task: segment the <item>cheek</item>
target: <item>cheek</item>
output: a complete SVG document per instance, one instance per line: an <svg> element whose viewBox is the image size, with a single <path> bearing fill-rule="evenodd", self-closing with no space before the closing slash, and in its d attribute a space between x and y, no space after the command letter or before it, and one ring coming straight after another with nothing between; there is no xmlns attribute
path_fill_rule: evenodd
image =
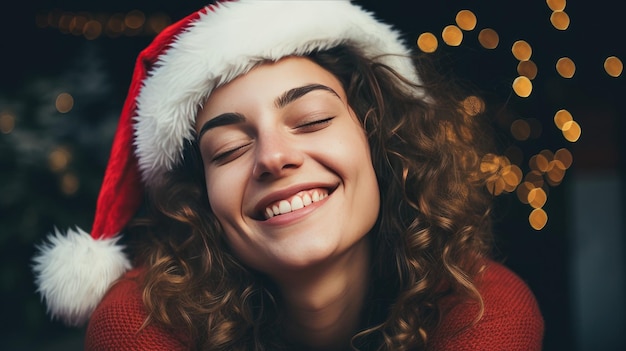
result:
<svg viewBox="0 0 626 351"><path fill-rule="evenodd" d="M206 178L205 178L209 203L214 213L224 227L241 208L241 203L243 188L243 184L237 176L237 173L218 171L210 172L206 171Z"/></svg>

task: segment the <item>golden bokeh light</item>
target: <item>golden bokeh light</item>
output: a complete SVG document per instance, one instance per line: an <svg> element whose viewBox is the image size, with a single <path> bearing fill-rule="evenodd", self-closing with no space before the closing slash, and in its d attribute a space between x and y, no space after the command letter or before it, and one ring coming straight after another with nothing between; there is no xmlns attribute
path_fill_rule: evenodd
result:
<svg viewBox="0 0 626 351"><path fill-rule="evenodd" d="M554 153L551 151L547 149L543 149L545 150L540 151L539 155L543 156L548 161L552 161L554 158Z"/></svg>
<svg viewBox="0 0 626 351"><path fill-rule="evenodd" d="M486 182L486 189L492 194L496 196L501 194L504 192L514 192L515 190L522 180L523 176L522 170L516 165L511 164L509 159L505 156L501 156L490 153L481 158L480 171L488 175Z"/></svg>
<svg viewBox="0 0 626 351"><path fill-rule="evenodd" d="M442 38L445 43L450 46L459 46L462 42L463 38L463 34L460 28L455 25L448 25L443 29L442 34Z"/></svg>
<svg viewBox="0 0 626 351"><path fill-rule="evenodd" d="M531 184L533 183L526 181L522 181L517 188L516 193L518 198L522 203L526 204L530 203L528 201L528 196L531 190L535 188L534 184Z"/></svg>
<svg viewBox="0 0 626 351"><path fill-rule="evenodd" d="M554 160L550 162L550 166L546 174L546 180L550 186L558 186L562 181L565 175L565 168L559 160Z"/></svg>
<svg viewBox="0 0 626 351"><path fill-rule="evenodd" d="M87 16L79 14L72 17L69 23L68 31L72 34L75 35L82 35L85 24L89 21L87 17Z"/></svg>
<svg viewBox="0 0 626 351"><path fill-rule="evenodd" d="M554 122L557 127L559 130L563 130L565 123L573 121L573 118L570 112L564 109L560 109L562 110L557 111L554 117Z"/></svg>
<svg viewBox="0 0 626 351"><path fill-rule="evenodd" d="M3 134L9 134L14 130L15 126L15 116L12 114L7 112L4 112L0 113L0 132Z"/></svg>
<svg viewBox="0 0 626 351"><path fill-rule="evenodd" d="M490 28L485 28L479 32L478 38L479 42L484 48L489 49L496 49L499 43L499 37L498 33L494 30Z"/></svg>
<svg viewBox="0 0 626 351"><path fill-rule="evenodd" d="M58 95L56 99L55 106L58 112L62 113L66 113L72 110L74 103L74 101L73 96L67 93L62 93Z"/></svg>
<svg viewBox="0 0 626 351"><path fill-rule="evenodd" d="M66 34L81 35L88 40L94 40L104 35L110 38L116 38L124 35L128 36L145 35L155 35L162 31L165 27L171 23L170 17L164 13L159 13L148 16L140 10L133 10L127 13L94 13L84 12L76 13L54 10L47 13L38 13L35 17L35 23L37 27L42 28L48 27L57 29L62 33Z"/></svg>
<svg viewBox="0 0 626 351"><path fill-rule="evenodd" d="M91 20L84 25L83 30L83 36L88 40L92 40L96 39L102 35L102 25L99 21Z"/></svg>
<svg viewBox="0 0 626 351"><path fill-rule="evenodd" d="M51 171L55 172L59 172L65 170L69 164L72 156L69 150L66 147L60 146L50 152L48 156L48 164Z"/></svg>
<svg viewBox="0 0 626 351"><path fill-rule="evenodd" d="M109 37L118 37L124 32L125 26L124 21L126 17L122 14L113 14L108 20L105 27L105 31Z"/></svg>
<svg viewBox="0 0 626 351"><path fill-rule="evenodd" d="M531 46L525 41L523 40L519 40L515 42L514 43L511 50L513 55L517 60L522 61L527 61L531 58L532 54L532 50Z"/></svg>
<svg viewBox="0 0 626 351"><path fill-rule="evenodd" d="M144 13L138 10L133 10L126 14L126 15L124 19L124 23L127 28L133 29L135 30L140 28L144 25L145 21L145 17Z"/></svg>
<svg viewBox="0 0 626 351"><path fill-rule="evenodd" d="M485 102L481 98L472 95L465 98L462 102L463 110L467 116L476 116L484 112L485 108Z"/></svg>
<svg viewBox="0 0 626 351"><path fill-rule="evenodd" d="M535 187L536 188L531 189L528 194L528 203L531 207L536 208L542 208L545 204L547 201L547 195L543 188L539 188Z"/></svg>
<svg viewBox="0 0 626 351"><path fill-rule="evenodd" d="M539 208L533 210L529 216L529 222L532 228L536 230L540 230L544 228L547 223L548 218L547 214L543 209Z"/></svg>
<svg viewBox="0 0 626 351"><path fill-rule="evenodd" d="M57 23L58 28L62 33L66 34L70 33L70 25L72 21L73 17L73 15L68 13L64 13L60 15L60 16Z"/></svg>
<svg viewBox="0 0 626 351"><path fill-rule="evenodd" d="M532 91L532 83L528 77L524 76L518 76L513 82L512 86L515 93L519 96L524 98L529 97Z"/></svg>
<svg viewBox="0 0 626 351"><path fill-rule="evenodd" d="M566 0L546 0L547 6L553 11L562 11L565 9L566 5Z"/></svg>
<svg viewBox="0 0 626 351"><path fill-rule="evenodd" d="M426 53L431 53L435 52L438 47L438 41L435 35L429 32L425 32L420 35L417 40L417 45L421 51L425 52Z"/></svg>
<svg viewBox="0 0 626 351"><path fill-rule="evenodd" d="M581 135L581 128L579 124L575 121L567 121L569 122L565 122L562 129L562 133L566 140L570 141L571 142L577 142Z"/></svg>
<svg viewBox="0 0 626 351"><path fill-rule="evenodd" d="M495 173L499 170L501 166L501 162L500 157L494 154L491 153L485 154L481 160L480 167L481 172L486 173Z"/></svg>
<svg viewBox="0 0 626 351"><path fill-rule="evenodd" d="M565 30L569 27L570 23L570 19L566 12L562 11L555 11L551 14L550 19L550 21L555 28L559 30Z"/></svg>
<svg viewBox="0 0 626 351"><path fill-rule="evenodd" d="M79 180L77 176L71 173L66 173L61 177L60 186L62 192L66 195L72 195L76 193L78 191L80 184Z"/></svg>
<svg viewBox="0 0 626 351"><path fill-rule="evenodd" d="M527 60L525 61L520 61L517 66L517 71L520 76L525 76L532 80L536 78L538 70L537 65L531 60Z"/></svg>
<svg viewBox="0 0 626 351"><path fill-rule="evenodd" d="M472 11L468 10L462 10L457 13L455 20L457 26L463 30L468 31L475 29L477 23L477 19L475 15Z"/></svg>
<svg viewBox="0 0 626 351"><path fill-rule="evenodd" d="M508 165L503 167L501 176L504 181L505 185L505 190L508 192L513 192L522 180L523 175L521 169L516 165Z"/></svg>
<svg viewBox="0 0 626 351"><path fill-rule="evenodd" d="M567 57L562 57L557 61L556 65L556 69L559 74L564 78L571 78L574 76L576 69L575 63L569 58Z"/></svg>
<svg viewBox="0 0 626 351"><path fill-rule="evenodd" d="M521 119L517 119L511 123L510 130L512 135L515 139L519 141L523 141L527 140L530 136L531 130L529 123L525 120Z"/></svg>
<svg viewBox="0 0 626 351"><path fill-rule="evenodd" d="M546 172L548 169L550 160L545 156L541 154L536 154L538 155L533 155L529 160L529 165L531 169L542 173Z"/></svg>
<svg viewBox="0 0 626 351"><path fill-rule="evenodd" d="M529 183L533 185L533 187L539 188L543 187L544 183L544 178L542 173L538 171L534 170L532 170L525 175L524 180L524 181Z"/></svg>
<svg viewBox="0 0 626 351"><path fill-rule="evenodd" d="M606 59L604 63L604 68L607 73L608 74L613 77L618 77L622 74L623 68L623 64L621 60L617 57L615 56L611 56L607 58Z"/></svg>
<svg viewBox="0 0 626 351"><path fill-rule="evenodd" d="M571 166L573 162L573 157L571 153L568 149L564 148L561 148L555 152L554 159L559 161L563 165L564 169L569 169Z"/></svg>

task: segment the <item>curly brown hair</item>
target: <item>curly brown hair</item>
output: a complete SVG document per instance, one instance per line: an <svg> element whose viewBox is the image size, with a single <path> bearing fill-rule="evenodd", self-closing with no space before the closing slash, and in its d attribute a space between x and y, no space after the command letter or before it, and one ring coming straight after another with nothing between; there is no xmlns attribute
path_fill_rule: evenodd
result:
<svg viewBox="0 0 626 351"><path fill-rule="evenodd" d="M461 102L467 97L452 81L442 80L429 62L422 57L414 58L422 83L418 86L395 73L392 69L373 60L365 59L356 49L342 46L309 55L310 59L335 75L342 83L352 107L367 133L381 198L379 218L369 235L372 244L371 286L361 331L351 339L355 350L419 350L427 348L429 337L437 326L443 313L440 303L446 295L471 300L482 306L482 301L473 279L482 268L482 258L489 255L491 247L491 196L485 189L485 179L490 175L480 171L481 158L491 150L489 123L483 118L468 113ZM183 164L169 173L162 185L149 189L149 212L145 219L135 222L133 232L140 232L135 247L137 264L145 267L143 299L149 312L148 323L159 323L178 330L188 341L191 349L230 350L277 350L290 348L280 333L281 311L279 293L270 279L243 264L233 255L225 241L220 224L212 213L207 198L200 156L196 144L188 143ZM482 307L475 319L481 317Z"/></svg>

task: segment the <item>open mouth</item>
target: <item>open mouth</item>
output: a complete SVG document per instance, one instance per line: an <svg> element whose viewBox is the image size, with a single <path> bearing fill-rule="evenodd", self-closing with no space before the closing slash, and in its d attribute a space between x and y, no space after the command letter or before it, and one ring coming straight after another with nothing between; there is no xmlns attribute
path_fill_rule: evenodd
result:
<svg viewBox="0 0 626 351"><path fill-rule="evenodd" d="M319 188L301 191L294 195L288 198L279 200L271 203L266 206L263 213L259 214L259 219L264 220L296 211L304 208L322 200L329 196L335 189Z"/></svg>

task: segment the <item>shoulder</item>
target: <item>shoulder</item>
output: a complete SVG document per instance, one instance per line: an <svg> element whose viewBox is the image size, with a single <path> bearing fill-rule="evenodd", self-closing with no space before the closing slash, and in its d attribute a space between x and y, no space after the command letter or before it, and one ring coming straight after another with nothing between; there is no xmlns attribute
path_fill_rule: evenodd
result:
<svg viewBox="0 0 626 351"><path fill-rule="evenodd" d="M455 305L445 314L439 327L434 333L432 342L434 350L452 349L457 350L525 350L541 350L544 327L544 322L534 294L521 278L502 264L492 261L487 261L486 268L476 278L476 283L482 297L484 305L484 312L479 321L473 323L479 310L477 303L459 303Z"/></svg>
<svg viewBox="0 0 626 351"><path fill-rule="evenodd" d="M142 293L139 282L140 270L135 269L126 273L116 284L112 286L91 316L87 327L85 339L85 349L90 351L109 350L184 350L183 344L174 334L153 324L143 327L147 314L142 299Z"/></svg>

